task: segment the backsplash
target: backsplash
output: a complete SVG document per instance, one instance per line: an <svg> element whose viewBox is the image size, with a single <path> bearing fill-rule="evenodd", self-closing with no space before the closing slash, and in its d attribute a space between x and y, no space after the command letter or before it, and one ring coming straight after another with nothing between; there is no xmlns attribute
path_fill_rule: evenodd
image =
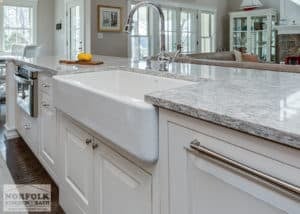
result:
<svg viewBox="0 0 300 214"><path fill-rule="evenodd" d="M300 34L295 34L291 35L279 35L279 44L278 42L279 50L279 57L280 61L285 61L285 58L289 56L300 56Z"/></svg>

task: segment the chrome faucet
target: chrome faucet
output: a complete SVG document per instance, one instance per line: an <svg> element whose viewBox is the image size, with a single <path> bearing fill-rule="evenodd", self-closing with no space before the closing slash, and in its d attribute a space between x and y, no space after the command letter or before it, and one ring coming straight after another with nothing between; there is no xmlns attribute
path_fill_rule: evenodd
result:
<svg viewBox="0 0 300 214"><path fill-rule="evenodd" d="M158 60L160 64L160 71L168 71L168 68L169 58L166 54L166 48L165 41L166 43L165 36L165 17L162 8L157 4L153 2L149 1L144 1L140 2L133 7L129 13L127 23L125 26L125 31L129 33L133 30L133 17L135 13L139 8L144 6L148 6L153 8L159 13L161 26L160 45L161 45L160 49L160 53L158 57Z"/></svg>

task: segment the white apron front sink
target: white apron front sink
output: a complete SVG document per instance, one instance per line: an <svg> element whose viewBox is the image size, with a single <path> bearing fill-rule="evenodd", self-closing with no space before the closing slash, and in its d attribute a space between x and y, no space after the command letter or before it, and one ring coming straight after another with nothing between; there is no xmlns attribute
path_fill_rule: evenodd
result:
<svg viewBox="0 0 300 214"><path fill-rule="evenodd" d="M180 87L194 83L186 81L171 79L149 75L141 74L119 70L110 71L87 73L58 76L54 76L54 103L57 108L102 136L126 151L143 161L152 163L156 161L158 157L158 111L156 107L144 101L144 95L152 92Z"/></svg>

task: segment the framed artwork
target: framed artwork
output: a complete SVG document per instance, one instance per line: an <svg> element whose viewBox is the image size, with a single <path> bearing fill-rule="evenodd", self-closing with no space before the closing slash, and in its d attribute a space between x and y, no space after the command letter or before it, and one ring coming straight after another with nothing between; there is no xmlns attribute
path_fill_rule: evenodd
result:
<svg viewBox="0 0 300 214"><path fill-rule="evenodd" d="M121 32L121 27L122 29L121 22L121 8L119 7L114 7L108 6L98 5L98 32Z"/></svg>

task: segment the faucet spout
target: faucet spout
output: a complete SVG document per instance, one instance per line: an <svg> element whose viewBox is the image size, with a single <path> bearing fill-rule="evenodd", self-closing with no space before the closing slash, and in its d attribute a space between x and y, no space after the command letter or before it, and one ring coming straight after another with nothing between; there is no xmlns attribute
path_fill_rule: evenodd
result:
<svg viewBox="0 0 300 214"><path fill-rule="evenodd" d="M160 18L161 31L160 38L160 49L159 60L166 64L167 59L166 52L165 25L165 17L162 8L157 4L153 2L149 1L143 1L141 2L140 2L133 7L129 13L126 25L124 30L129 33L133 30L133 17L137 10L142 7L147 6L148 6L155 9L158 13ZM166 70L165 67L167 66L162 66L162 67L164 71Z"/></svg>

